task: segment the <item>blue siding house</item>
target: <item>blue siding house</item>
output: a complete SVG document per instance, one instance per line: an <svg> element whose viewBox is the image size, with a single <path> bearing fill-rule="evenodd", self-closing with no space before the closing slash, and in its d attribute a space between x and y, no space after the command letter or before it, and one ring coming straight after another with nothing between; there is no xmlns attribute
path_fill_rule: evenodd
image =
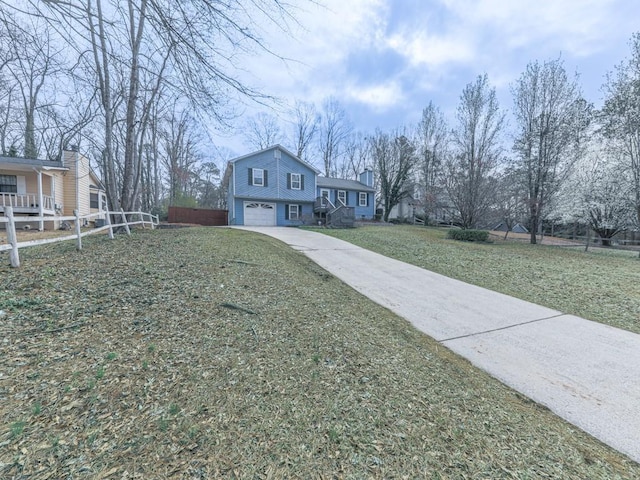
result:
<svg viewBox="0 0 640 480"><path fill-rule="evenodd" d="M357 219L372 219L374 215L374 205L373 172L367 170L360 175L360 181L338 179L321 177L319 171L280 145L276 145L266 149L233 159L228 164L223 181L227 187L229 219L229 225L277 226L290 226L306 224L331 223L337 225L347 225Z"/></svg>

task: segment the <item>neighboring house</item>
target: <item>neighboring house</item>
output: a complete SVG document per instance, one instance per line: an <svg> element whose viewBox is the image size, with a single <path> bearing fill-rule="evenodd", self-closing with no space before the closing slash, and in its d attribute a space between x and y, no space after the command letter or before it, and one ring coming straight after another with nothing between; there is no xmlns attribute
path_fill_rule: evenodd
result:
<svg viewBox="0 0 640 480"><path fill-rule="evenodd" d="M368 169L360 175L360 182L356 181L321 177L319 171L280 145L276 145L266 149L233 159L228 164L223 181L228 193L229 225L278 226L325 223L336 225L352 225L355 219L372 219L374 215L374 202L373 173Z"/></svg>
<svg viewBox="0 0 640 480"><path fill-rule="evenodd" d="M16 216L40 216L51 218L29 222L30 227L41 229L57 229L60 225L59 216L73 216L73 211L77 209L80 215L104 211L107 207L105 190L100 180L90 167L88 159L76 151L65 151L60 161L6 157L0 156L0 213L4 215L5 207L12 206Z"/></svg>
<svg viewBox="0 0 640 480"><path fill-rule="evenodd" d="M402 196L399 203L391 208L388 216L389 220L413 220L414 216L417 212L417 208L419 205L419 201L414 198L411 194L407 193Z"/></svg>
<svg viewBox="0 0 640 480"><path fill-rule="evenodd" d="M516 223L509 231L515 233L529 233L528 229L520 223ZM500 231L507 232L508 228L506 223L505 222L501 222L492 229L494 231Z"/></svg>
<svg viewBox="0 0 640 480"><path fill-rule="evenodd" d="M422 199L422 190L419 183L414 179L409 179L406 183L405 192L401 197L399 202L390 209L388 217L389 220L409 221L413 221L416 215L423 213L424 209Z"/></svg>

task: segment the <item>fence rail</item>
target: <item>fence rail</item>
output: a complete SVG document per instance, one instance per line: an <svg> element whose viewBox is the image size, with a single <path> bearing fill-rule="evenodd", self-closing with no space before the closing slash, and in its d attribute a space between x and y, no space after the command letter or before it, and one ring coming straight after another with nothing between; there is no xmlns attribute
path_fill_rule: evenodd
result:
<svg viewBox="0 0 640 480"><path fill-rule="evenodd" d="M141 212L126 212L122 210L118 212L104 212L79 215L74 211L74 216L15 216L11 206L5 206L5 217L0 217L0 224L6 223L7 244L0 246L0 251L10 251L10 265L15 268L20 266L19 249L34 246L64 241L75 240L78 251L82 249L82 238L88 235L96 234L104 231L108 231L109 238L114 239L114 229L123 227L128 235L132 234L129 228L134 225L142 225L144 229L148 224L152 229L160 223L158 217L149 213ZM75 222L75 233L64 236L20 242L17 241L16 222L22 222L42 221ZM98 219L106 221L104 225L85 232L81 232L81 224L86 223L92 219ZM119 219L119 223L112 222L112 218Z"/></svg>

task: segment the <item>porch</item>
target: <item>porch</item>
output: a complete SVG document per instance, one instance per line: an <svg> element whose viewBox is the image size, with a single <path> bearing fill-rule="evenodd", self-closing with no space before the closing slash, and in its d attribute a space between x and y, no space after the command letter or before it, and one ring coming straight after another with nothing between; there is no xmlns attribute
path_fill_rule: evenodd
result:
<svg viewBox="0 0 640 480"><path fill-rule="evenodd" d="M0 192L0 212L4 213L7 206L12 206L15 214L54 215L56 214L55 202L53 197L48 195L40 195L36 193L26 193L22 194L14 193L6 193ZM42 211L40 208L40 197L42 200Z"/></svg>
<svg viewBox="0 0 640 480"><path fill-rule="evenodd" d="M327 226L338 227L353 227L355 224L355 208L346 206L341 200L338 200L338 206L334 205L325 195L321 197L317 197L314 206L314 212L317 218Z"/></svg>

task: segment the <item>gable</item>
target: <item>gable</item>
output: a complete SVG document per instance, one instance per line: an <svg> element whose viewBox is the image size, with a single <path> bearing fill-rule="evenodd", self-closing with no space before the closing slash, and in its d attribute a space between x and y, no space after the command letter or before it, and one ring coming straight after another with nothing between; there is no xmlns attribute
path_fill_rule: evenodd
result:
<svg viewBox="0 0 640 480"><path fill-rule="evenodd" d="M281 147L276 146L237 158L229 162L229 166L225 175L225 180L231 193L234 197L310 201L315 197L315 187L316 169Z"/></svg>
<svg viewBox="0 0 640 480"><path fill-rule="evenodd" d="M262 150L231 159L229 163L237 166L240 163L245 163L246 160L250 160L259 163L264 160L275 159L275 158L279 151L280 160L292 165L292 169L297 171L301 168L317 175L321 172L316 168L299 158L289 150L278 144ZM298 167L293 166L297 163Z"/></svg>

